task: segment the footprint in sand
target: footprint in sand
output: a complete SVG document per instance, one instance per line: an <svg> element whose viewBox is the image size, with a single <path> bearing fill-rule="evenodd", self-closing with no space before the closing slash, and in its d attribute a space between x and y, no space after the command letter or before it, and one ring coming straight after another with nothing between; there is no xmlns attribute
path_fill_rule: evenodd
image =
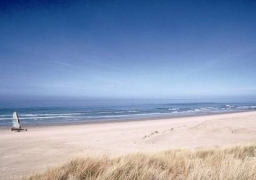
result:
<svg viewBox="0 0 256 180"><path fill-rule="evenodd" d="M154 135L154 134L158 134L158 131L156 131L152 132L150 135L146 135L142 138L144 139Z"/></svg>

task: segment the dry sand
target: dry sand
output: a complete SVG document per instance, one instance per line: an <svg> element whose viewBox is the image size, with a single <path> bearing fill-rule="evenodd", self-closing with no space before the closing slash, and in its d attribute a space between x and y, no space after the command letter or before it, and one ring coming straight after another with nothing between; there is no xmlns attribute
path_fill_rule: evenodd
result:
<svg viewBox="0 0 256 180"><path fill-rule="evenodd" d="M150 152L183 147L194 148L220 146L225 145L235 144L256 143L256 111L249 112L192 117L188 117L169 119L162 119L139 121L121 122L117 122L98 124L70 125L66 126L32 127L26 132L13 132L8 129L0 129L0 179L18 179L23 176L36 172L44 171L49 167L61 164L72 158L73 156L81 154L98 154L119 155L134 152Z"/></svg>

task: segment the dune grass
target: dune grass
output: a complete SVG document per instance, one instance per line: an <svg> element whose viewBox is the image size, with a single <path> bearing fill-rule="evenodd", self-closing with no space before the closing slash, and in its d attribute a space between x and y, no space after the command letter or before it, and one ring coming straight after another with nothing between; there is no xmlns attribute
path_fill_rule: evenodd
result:
<svg viewBox="0 0 256 180"><path fill-rule="evenodd" d="M197 150L183 149L171 150L157 153L145 154L141 153L126 155L121 157L111 158L106 156L96 157L79 157L72 160L64 165L63 166L51 169L42 174L37 174L24 179L31 180L51 180L55 179L62 180L79 180L83 179L98 180L113 180L117 179L124 180L132 179L145 180L171 179L184 180L195 180L199 179L206 180L256 180L256 145L247 145L243 146L234 146L226 148L198 149Z"/></svg>

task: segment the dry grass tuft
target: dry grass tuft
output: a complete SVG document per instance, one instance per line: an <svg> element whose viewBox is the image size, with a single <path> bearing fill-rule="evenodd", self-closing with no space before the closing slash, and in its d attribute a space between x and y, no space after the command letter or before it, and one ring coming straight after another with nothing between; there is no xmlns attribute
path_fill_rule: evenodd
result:
<svg viewBox="0 0 256 180"><path fill-rule="evenodd" d="M248 145L244 146L237 146L226 148L217 148L192 150L186 149L172 150L151 154L132 154L116 158L110 158L105 156L99 157L86 157L74 159L61 167L50 169L43 174L39 174L26 178L28 180L79 180L83 179L98 180L108 180L119 179L126 180L130 179L149 180L171 179L184 180L182 179L191 180L203 179L212 180L218 180L222 179L233 180L256 180L256 145Z"/></svg>

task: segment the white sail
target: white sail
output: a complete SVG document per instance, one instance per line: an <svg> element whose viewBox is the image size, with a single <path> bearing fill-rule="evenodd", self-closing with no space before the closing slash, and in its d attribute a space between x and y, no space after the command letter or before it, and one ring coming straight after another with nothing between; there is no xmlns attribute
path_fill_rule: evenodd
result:
<svg viewBox="0 0 256 180"><path fill-rule="evenodd" d="M12 120L13 124L13 128L17 128L20 129L21 127L18 116L16 112L14 112L13 115L13 122Z"/></svg>

